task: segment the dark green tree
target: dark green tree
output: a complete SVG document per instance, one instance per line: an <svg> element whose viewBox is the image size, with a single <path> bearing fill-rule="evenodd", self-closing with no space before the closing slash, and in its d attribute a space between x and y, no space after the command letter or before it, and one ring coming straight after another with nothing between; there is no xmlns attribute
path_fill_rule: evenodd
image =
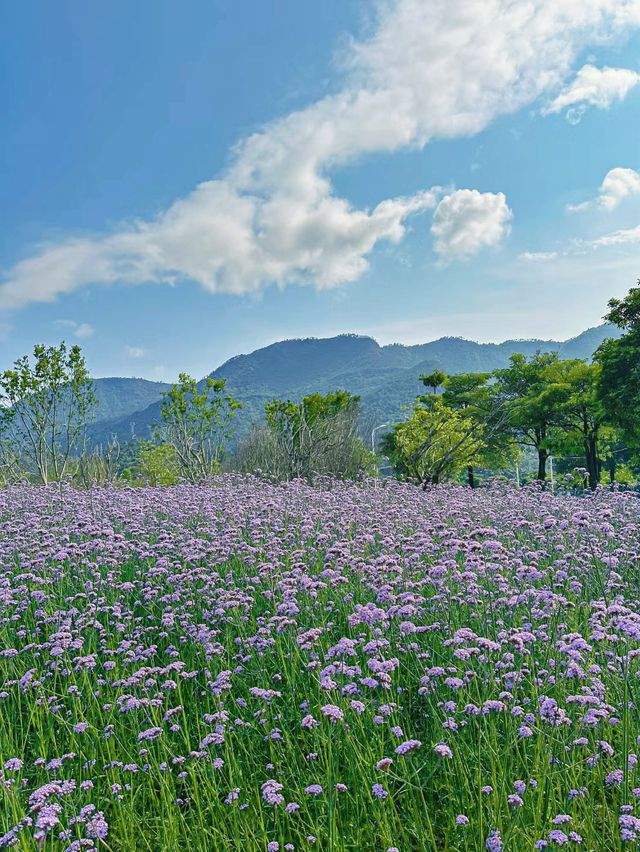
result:
<svg viewBox="0 0 640 852"><path fill-rule="evenodd" d="M619 339L609 339L603 342L596 352L594 358L601 368L598 389L598 396L611 423L619 428L623 440L636 454L640 449L640 285L631 289L628 295L622 300L614 299L609 301L609 311L604 318L615 324L625 332Z"/></svg>
<svg viewBox="0 0 640 852"><path fill-rule="evenodd" d="M445 382L447 378L446 374L437 368L436 370L429 374L421 374L419 377L420 381L424 384L424 386L432 389L432 393L436 394L438 390Z"/></svg>
<svg viewBox="0 0 640 852"><path fill-rule="evenodd" d="M517 455L515 442L509 428L509 412L498 394L496 383L491 381L491 373L463 373L447 377L444 383L443 402L454 411L460 411L475 424L481 435L481 440L476 453L467 466L467 477L470 487L475 487L475 467L479 466L495 470L510 464Z"/></svg>
<svg viewBox="0 0 640 852"><path fill-rule="evenodd" d="M600 450L600 439L606 419L606 411L598 395L601 367L597 364L590 364L582 360L557 361L548 372L549 385L547 395L555 401L555 410L552 421L564 434L564 441L569 447L582 446L590 489L595 490L601 479L602 461ZM563 441L559 440L557 445L562 446Z"/></svg>
<svg viewBox="0 0 640 852"><path fill-rule="evenodd" d="M558 434L555 417L558 399L558 390L552 387L551 376L552 368L556 368L559 360L557 353L539 353L529 358L521 354L511 355L509 367L495 371L496 387L495 391L508 413L509 426L514 439L523 446L528 446L534 449L538 458L537 480L544 482L547 478L547 462Z"/></svg>

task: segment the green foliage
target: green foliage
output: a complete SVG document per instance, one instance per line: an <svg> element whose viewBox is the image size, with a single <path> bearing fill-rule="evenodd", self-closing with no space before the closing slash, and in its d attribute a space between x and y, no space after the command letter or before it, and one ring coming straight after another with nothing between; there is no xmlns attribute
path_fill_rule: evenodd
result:
<svg viewBox="0 0 640 852"><path fill-rule="evenodd" d="M608 302L609 311L605 318L611 323L628 332L640 330L640 280L638 280L638 286L632 287L626 297L622 300L612 299Z"/></svg>
<svg viewBox="0 0 640 852"><path fill-rule="evenodd" d="M327 474L350 479L364 472L373 472L375 468L375 456L367 450L362 441L357 435L357 422L359 410L359 398L344 391L337 391L326 395L314 394L306 396L298 403L289 401L273 400L265 405L266 423L276 441L271 464L260 465L286 479L301 478L309 479L318 474ZM264 448L269 445L263 441Z"/></svg>
<svg viewBox="0 0 640 852"><path fill-rule="evenodd" d="M598 391L599 398L607 412L609 418L621 431L623 439L636 450L640 447L640 286L631 289L626 298L622 300L613 299L609 303L610 310L607 318L626 332L621 338L605 340L596 352L595 358L601 369Z"/></svg>
<svg viewBox="0 0 640 852"><path fill-rule="evenodd" d="M200 383L185 373L180 373L178 382L169 391L164 393L161 405L162 426L157 430L157 437L162 441L171 445L177 458L181 474L190 483L202 482L219 471L225 445L231 437L230 421L242 404L225 392L225 380L208 377Z"/></svg>
<svg viewBox="0 0 640 852"><path fill-rule="evenodd" d="M136 469L138 478L142 484L153 486L167 486L177 484L180 480L181 467L179 458L175 449L171 444L164 443L158 444L151 441L140 442L137 458Z"/></svg>
<svg viewBox="0 0 640 852"><path fill-rule="evenodd" d="M438 482L456 475L465 467L473 463L483 445L481 426L461 410L456 411L446 405L439 395L419 401L408 421L394 426L392 437L383 436L382 446L397 470L408 478L424 485Z"/></svg>
<svg viewBox="0 0 640 852"><path fill-rule="evenodd" d="M606 419L604 407L598 397L598 388L600 376L600 367L596 364L591 364L578 360L556 362L547 372L548 387L547 396L554 401L553 423L564 433L556 442L556 446L581 444L583 450L590 488L595 489L600 481L601 477L602 462L599 445L600 433Z"/></svg>
<svg viewBox="0 0 640 852"><path fill-rule="evenodd" d="M63 342L58 346L35 345L32 359L25 355L16 360L12 369L5 370L0 377L0 426L4 434L13 444L19 457L24 458L26 466L35 473L43 484L53 481L60 481L66 474L71 456L81 448L85 435L86 425L95 402L93 386L80 347L75 345L70 348Z"/></svg>
<svg viewBox="0 0 640 852"><path fill-rule="evenodd" d="M509 427L509 412L503 403L490 373L466 373L447 377L442 401L454 411L461 411L478 426L481 436L474 459L467 464L467 476L472 488L475 483L474 467L486 468L496 471L507 468L511 468L521 454Z"/></svg>
<svg viewBox="0 0 640 852"><path fill-rule="evenodd" d="M446 382L448 376L442 371L438 369L429 374L423 374L419 376L420 380L426 387L431 388L433 393L437 393L438 388Z"/></svg>
<svg viewBox="0 0 640 852"><path fill-rule="evenodd" d="M254 423L263 418L265 404L272 398L297 400L316 392L325 394L339 388L361 397L359 428L365 438L373 425L400 420L419 392L425 392L417 376L438 369L449 375L465 372L488 372L508 366L509 356L518 351L530 357L538 350L559 352L561 358L590 358L603 338L617 334L616 327L604 325L587 331L566 343L540 340L482 344L450 337L415 346L392 345L380 346L370 338L343 335L328 339L289 340L270 345L249 354L234 357L213 373L214 378L225 378L227 391L244 404L234 419L234 439L246 435ZM89 431L92 443L104 443L115 433L124 446L132 437L147 438L152 434L152 424L160 420L160 388L153 382L145 389L130 385L134 380L97 379L95 388L102 405L95 411L100 420L92 425ZM132 414L127 408L133 393L141 397L132 407L139 410ZM116 404L118 395L125 400L123 405Z"/></svg>
<svg viewBox="0 0 640 852"><path fill-rule="evenodd" d="M638 476L628 464L623 463L618 465L615 470L615 482L622 485L634 485L638 483Z"/></svg>
<svg viewBox="0 0 640 852"><path fill-rule="evenodd" d="M508 422L514 439L522 445L532 447L538 455L538 468L537 477L541 482L547 478L546 463L559 433L555 423L555 416L558 398L556 389L550 386L551 371L560 363L557 353L538 353L529 358L520 354L511 355L509 367L495 371L496 393L501 400L508 414Z"/></svg>

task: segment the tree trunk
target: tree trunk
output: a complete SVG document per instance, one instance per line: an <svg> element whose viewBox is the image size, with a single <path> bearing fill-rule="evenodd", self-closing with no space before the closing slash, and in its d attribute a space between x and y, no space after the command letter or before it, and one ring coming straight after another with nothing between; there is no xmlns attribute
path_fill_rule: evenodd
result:
<svg viewBox="0 0 640 852"><path fill-rule="evenodd" d="M610 484L614 484L616 480L616 460L613 454L608 459L607 467L609 475Z"/></svg>
<svg viewBox="0 0 640 852"><path fill-rule="evenodd" d="M475 480L474 469L472 465L467 465L467 471L468 483L471 489L475 488Z"/></svg>
<svg viewBox="0 0 640 852"><path fill-rule="evenodd" d="M548 457L548 450L540 448L538 450L538 468L537 479L541 482L546 482L546 465Z"/></svg>
<svg viewBox="0 0 640 852"><path fill-rule="evenodd" d="M597 438L594 436L585 437L585 458L588 475L589 486L591 490L595 490L600 481L600 461L598 457L597 446Z"/></svg>

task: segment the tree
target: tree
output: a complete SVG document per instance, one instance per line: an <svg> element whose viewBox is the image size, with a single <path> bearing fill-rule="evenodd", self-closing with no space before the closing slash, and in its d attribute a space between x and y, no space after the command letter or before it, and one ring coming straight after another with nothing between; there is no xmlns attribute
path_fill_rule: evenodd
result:
<svg viewBox="0 0 640 852"><path fill-rule="evenodd" d="M467 477L470 487L475 487L475 466L494 469L506 466L514 460L516 447L508 428L509 422L508 412L498 394L490 373L464 373L446 377L442 401L454 411L460 411L480 427L482 439L475 456L467 466Z"/></svg>
<svg viewBox="0 0 640 852"><path fill-rule="evenodd" d="M225 445L231 436L229 429L231 419L242 404L225 392L225 380L208 377L200 383L185 373L181 373L177 383L168 391L163 393L161 405L162 424L157 430L158 439L172 446L177 457L181 474L190 483L199 483L219 471Z"/></svg>
<svg viewBox="0 0 640 852"><path fill-rule="evenodd" d="M85 437L86 427L91 411L96 402L93 387L80 347L74 344L69 350L63 341L58 347L35 345L32 359L25 355L16 360L12 369L5 370L0 377L0 425L7 439L13 443L29 468L35 471L44 485L52 480L61 481L65 475L72 455L82 447Z"/></svg>
<svg viewBox="0 0 640 852"><path fill-rule="evenodd" d="M337 391L326 395L316 394L305 396L298 404L290 401L273 400L265 405L266 423L276 440L277 450L277 466L286 479L301 478L311 479L317 473L349 478L373 467L374 456L366 448L357 434L357 425L359 410L359 398L345 391ZM263 440L262 447L267 448L272 456L273 445Z"/></svg>
<svg viewBox="0 0 640 852"><path fill-rule="evenodd" d="M554 424L564 432L569 443L580 444L583 450L590 488L594 491L601 479L602 462L599 445L600 434L605 421L605 410L598 396L601 367L597 364L589 364L581 359L570 361L559 361L548 371L549 385L547 395L555 400Z"/></svg>
<svg viewBox="0 0 640 852"><path fill-rule="evenodd" d="M609 311L605 318L627 332L617 340L609 339L603 342L594 355L594 359L601 368L598 387L598 397L602 404L611 423L619 428L623 439L636 452L640 447L640 286L631 289L628 295L622 300L613 299L609 301Z"/></svg>
<svg viewBox="0 0 640 852"><path fill-rule="evenodd" d="M493 375L496 381L496 393L508 412L509 425L514 439L522 445L532 447L537 454L538 460L537 480L546 481L546 464L558 432L554 420L557 404L557 389L550 389L550 371L559 361L557 353L537 353L528 359L525 355L517 354L511 355L509 367L495 371Z"/></svg>
<svg viewBox="0 0 640 852"><path fill-rule="evenodd" d="M114 435L105 443L86 450L77 461L73 477L85 487L89 488L94 485L108 485L113 483L118 479L122 447L116 435Z"/></svg>
<svg viewBox="0 0 640 852"><path fill-rule="evenodd" d="M399 474L420 484L425 488L430 484L437 484L444 479L455 475L474 461L483 445L482 426L460 410L454 410L446 405L441 396L421 397L409 419L394 426L392 432L382 437L381 446Z"/></svg>
<svg viewBox="0 0 640 852"><path fill-rule="evenodd" d="M282 446L275 431L266 422L254 423L248 432L239 442L228 461L228 468L242 473L264 473L278 480L286 480L289 476L289 463L282 450Z"/></svg>
<svg viewBox="0 0 640 852"><path fill-rule="evenodd" d="M439 387L445 384L447 377L445 373L438 369L429 374L422 374L418 377L425 387L431 388L434 395L436 394Z"/></svg>
<svg viewBox="0 0 640 852"><path fill-rule="evenodd" d="M157 444L151 441L140 442L136 462L136 471L142 483L152 486L164 486L177 484L180 480L181 467L178 455L173 445L166 443Z"/></svg>
<svg viewBox="0 0 640 852"><path fill-rule="evenodd" d="M27 472L23 465L23 461L20 456L13 441L6 439L0 439L0 485L1 487L17 484L28 479Z"/></svg>
<svg viewBox="0 0 640 852"><path fill-rule="evenodd" d="M628 332L640 329L640 279L638 279L636 287L632 287L626 297L621 300L613 298L608 303L609 311L604 318L608 321L616 325L620 328Z"/></svg>

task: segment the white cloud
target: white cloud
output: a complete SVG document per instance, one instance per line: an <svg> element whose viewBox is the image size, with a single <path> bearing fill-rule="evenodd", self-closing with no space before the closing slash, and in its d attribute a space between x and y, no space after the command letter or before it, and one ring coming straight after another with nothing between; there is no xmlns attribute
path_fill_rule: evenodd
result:
<svg viewBox="0 0 640 852"><path fill-rule="evenodd" d="M610 108L615 102L623 100L627 95L640 81L640 74L629 69L605 67L601 69L587 63L578 71L574 79L542 112L546 115L561 112L567 108L566 117L571 124L577 124L589 106L605 109Z"/></svg>
<svg viewBox="0 0 640 852"><path fill-rule="evenodd" d="M446 195L437 206L434 216L431 231L435 239L435 251L445 260L458 257L462 258L470 256L483 248L495 245L508 233L512 213L507 204L503 193L481 193L477 190L461 189Z"/></svg>
<svg viewBox="0 0 640 852"><path fill-rule="evenodd" d="M125 350L128 355L133 358L139 359L145 357L147 353L145 349L141 347L135 346L125 345Z"/></svg>
<svg viewBox="0 0 640 852"><path fill-rule="evenodd" d="M325 289L359 278L368 266L368 256L380 240L400 241L405 233L407 217L436 205L436 193L428 190L406 198L387 198L371 209L357 209L334 193L330 176L337 169L363 155L424 146L432 139L468 136L481 131L498 115L514 112L562 84L582 48L640 25L640 0L379 0L376 26L368 39L351 42L343 59L344 81L341 90L266 126L237 144L230 167L217 179L204 182L150 221L134 221L107 235L75 238L44 246L9 270L0 288L0 308L16 308L31 302L51 300L90 284L174 283L189 278L211 292L247 293L269 284L311 283Z"/></svg>
<svg viewBox="0 0 640 852"><path fill-rule="evenodd" d="M529 251L521 253L518 257L519 259L530 263L537 263L553 261L558 257L558 253L554 251L544 252L527 252Z"/></svg>
<svg viewBox="0 0 640 852"><path fill-rule="evenodd" d="M76 337L81 338L88 338L94 335L94 328L90 324L86 323L80 323L76 328L74 333Z"/></svg>
<svg viewBox="0 0 640 852"><path fill-rule="evenodd" d="M596 199L575 205L569 205L567 209L571 212L578 212L597 206L611 211L616 207L626 198L633 195L640 195L640 173L634 169L619 167L609 171L601 184L599 194Z"/></svg>
<svg viewBox="0 0 640 852"><path fill-rule="evenodd" d="M640 225L631 228L618 230L604 235L596 239L591 241L590 245L594 247L604 247L616 245L626 245L640 243Z"/></svg>
<svg viewBox="0 0 640 852"><path fill-rule="evenodd" d="M634 245L640 243L640 224L634 227L617 230L592 239L574 239L568 242L560 251L546 252L526 252L519 255L519 259L527 261L551 260L564 260L584 256L593 256L596 249L605 249L618 246Z"/></svg>
<svg viewBox="0 0 640 852"><path fill-rule="evenodd" d="M56 321L56 325L68 329L73 336L80 339L85 339L93 336L94 332L94 328L89 324L84 322L80 323L72 320L62 319Z"/></svg>

